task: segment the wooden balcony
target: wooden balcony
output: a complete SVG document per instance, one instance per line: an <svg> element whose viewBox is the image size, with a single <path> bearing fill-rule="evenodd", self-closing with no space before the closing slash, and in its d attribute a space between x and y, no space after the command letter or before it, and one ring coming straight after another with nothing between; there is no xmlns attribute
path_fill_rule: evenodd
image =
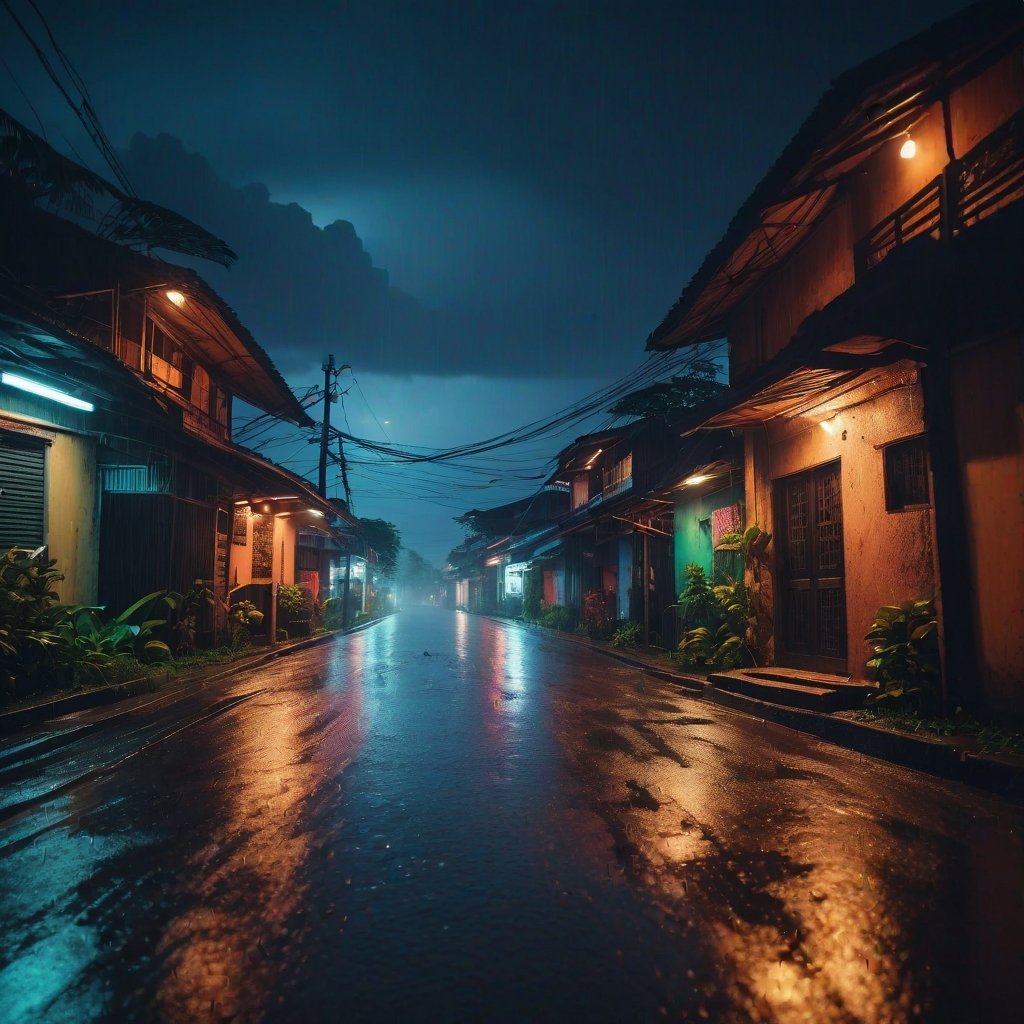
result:
<svg viewBox="0 0 1024 1024"><path fill-rule="evenodd" d="M228 428L204 412L192 406L184 406L182 410L182 426L188 432L200 437L226 441L230 440Z"/></svg>
<svg viewBox="0 0 1024 1024"><path fill-rule="evenodd" d="M913 239L925 235L937 240L953 238L998 210L1024 197L1024 110L1013 117L962 157L948 164L939 175L892 213L873 227L855 247L855 266L858 279L878 266L891 252Z"/></svg>

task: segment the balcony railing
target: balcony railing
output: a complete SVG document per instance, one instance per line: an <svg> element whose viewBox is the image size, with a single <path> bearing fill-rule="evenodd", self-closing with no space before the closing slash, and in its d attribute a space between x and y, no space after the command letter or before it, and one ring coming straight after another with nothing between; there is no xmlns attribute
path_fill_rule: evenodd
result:
<svg viewBox="0 0 1024 1024"><path fill-rule="evenodd" d="M916 237L927 235L935 239L953 237L999 209L1024 197L1024 110L1009 120L962 157L948 164L940 174L892 213L873 227L855 247L855 266L858 277L880 264L894 249Z"/></svg>
<svg viewBox="0 0 1024 1024"><path fill-rule="evenodd" d="M225 441L229 439L227 426L220 423L204 412L192 407L185 407L182 411L182 425L185 430L200 437L211 438Z"/></svg>

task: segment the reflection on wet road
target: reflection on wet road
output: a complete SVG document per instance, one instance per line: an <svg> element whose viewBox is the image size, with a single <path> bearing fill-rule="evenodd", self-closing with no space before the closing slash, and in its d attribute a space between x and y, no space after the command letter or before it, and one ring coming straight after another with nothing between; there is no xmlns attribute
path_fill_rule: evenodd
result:
<svg viewBox="0 0 1024 1024"><path fill-rule="evenodd" d="M137 735L136 756L8 819L0 830L0 1019L7 1021L162 1020L474 1020L951 1021L999 1021L1021 997L1024 960L1022 810L1013 804L860 757L775 726L713 708L633 670L532 630L436 609L411 609L372 628L235 678L202 698L215 715L185 701L131 717L101 741L118 754ZM69 748L61 755L68 766L98 754ZM60 757L49 753L46 777L59 783Z"/></svg>

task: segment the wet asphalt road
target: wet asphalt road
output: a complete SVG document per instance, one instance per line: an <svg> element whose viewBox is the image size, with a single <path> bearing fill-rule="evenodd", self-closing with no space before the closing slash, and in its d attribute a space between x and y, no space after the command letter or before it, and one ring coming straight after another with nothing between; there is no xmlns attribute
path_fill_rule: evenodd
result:
<svg viewBox="0 0 1024 1024"><path fill-rule="evenodd" d="M172 701L158 695L128 712L83 714L49 729L96 725L67 744L0 745L0 1021L568 1021L1004 1021L1017 1019L1024 991L1024 810L1014 803L869 759L766 723L711 706L625 666L533 630L441 610L412 608L371 628Z"/></svg>

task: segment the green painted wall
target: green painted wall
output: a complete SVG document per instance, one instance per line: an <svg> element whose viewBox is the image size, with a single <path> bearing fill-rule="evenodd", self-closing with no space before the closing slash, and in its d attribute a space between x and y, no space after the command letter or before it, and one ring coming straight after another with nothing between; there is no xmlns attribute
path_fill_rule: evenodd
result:
<svg viewBox="0 0 1024 1024"><path fill-rule="evenodd" d="M682 588L686 565L694 563L702 566L710 579L712 572L711 514L714 510L743 501L743 485L741 481L718 491L691 498L685 491L678 492L674 511L675 559L675 590L677 597Z"/></svg>

